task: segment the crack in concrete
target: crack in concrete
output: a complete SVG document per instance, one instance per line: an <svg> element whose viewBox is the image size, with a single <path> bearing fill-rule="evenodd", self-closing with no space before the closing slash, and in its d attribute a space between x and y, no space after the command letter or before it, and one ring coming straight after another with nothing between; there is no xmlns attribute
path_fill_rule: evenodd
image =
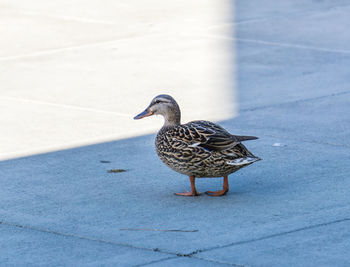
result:
<svg viewBox="0 0 350 267"><path fill-rule="evenodd" d="M245 42L260 44L266 45L279 46L284 47L301 49L318 51L320 52L335 53L346 54L350 54L350 50L342 49L331 49L313 46L304 45L287 43L276 42L270 41L258 40L254 39L238 38L231 38L238 41Z"/></svg>
<svg viewBox="0 0 350 267"><path fill-rule="evenodd" d="M182 257L194 258L193 255L201 252L203 250L196 250L192 252L188 253L184 253L174 252L162 250L158 248L151 248L143 247L122 243L89 237L76 235L40 228L29 226L19 224L1 220L0 225L3 225L34 231L61 236L75 239L79 239L87 241L101 243L116 246L149 251L152 252L165 254L170 255L169 257L153 261L133 266L146 266L150 264L161 262ZM232 266L243 267L245 266L229 263L225 263L217 261L204 259L196 256L195 259L212 262L231 265Z"/></svg>
<svg viewBox="0 0 350 267"><path fill-rule="evenodd" d="M13 96L0 95L0 99L5 99L15 101L23 102L27 103L40 105L44 105L61 108L72 109L83 111L94 112L102 113L106 114L119 116L121 117L130 118L130 114L119 112L107 110L100 109L98 108L94 108L76 105L70 104L58 103L47 101L38 100L34 99L17 97Z"/></svg>
<svg viewBox="0 0 350 267"><path fill-rule="evenodd" d="M203 258L198 256L198 254L219 249L241 245L282 236L312 229L328 226L334 224L343 222L350 221L350 218L344 218L340 219L322 223L303 227L287 231L269 235L235 242L224 245L218 246L202 249L195 250L189 253L174 252L158 249L160 248L150 248L137 246L129 244L88 237L71 234L40 228L29 226L22 225L17 223L13 223L5 221L0 221L0 225L5 225L13 227L45 233L66 237L100 243L117 246L143 250L165 254L172 255L174 256L143 264L135 266L143 266L158 262L160 262L179 257L186 257L191 258L223 264L227 264L233 266L240 267L244 267L243 265L239 265L234 263L222 262L215 260Z"/></svg>
<svg viewBox="0 0 350 267"><path fill-rule="evenodd" d="M210 262L211 263L215 263L216 265L220 264L225 265L237 267L248 267L244 265L240 265L228 262L221 261L209 259L201 258L202 257L184 256L178 256L176 257L171 257L163 259L153 261L138 265L134 265L133 267L138 267L145 266L156 263L164 262L170 260L175 259L179 257L186 257L202 261Z"/></svg>
<svg viewBox="0 0 350 267"><path fill-rule="evenodd" d="M66 46L56 48L40 49L36 51L31 52L17 55L5 56L0 57L0 62L3 61L8 61L28 58L37 57L48 55L52 55L58 53L68 51L95 47L109 45L122 42L143 38L146 36L153 36L160 35L162 34L152 33L146 34L148 33L142 35L142 34L135 36L136 35L122 36L117 38L111 39L102 40L93 42L87 42L85 43Z"/></svg>
<svg viewBox="0 0 350 267"><path fill-rule="evenodd" d="M350 148L350 145L344 144L333 143L327 142L323 142L319 141L311 140L302 139L284 136L279 135L279 136L268 134L258 134L261 136L276 138L277 140L277 138L282 139L280 138L287 139L298 142L305 143L315 144L331 146L340 147L345 148L343 147Z"/></svg>
<svg viewBox="0 0 350 267"><path fill-rule="evenodd" d="M345 8L350 6L349 4L345 4L341 5L336 5L328 7L323 7L314 9L310 9L301 11L300 10L293 12L285 13L273 16L264 17L260 17L249 19L244 19L240 21L237 21L232 24L236 25L245 24L259 22L265 21L282 18L288 17L292 17L304 15L312 15L321 13L340 8Z"/></svg>
<svg viewBox="0 0 350 267"><path fill-rule="evenodd" d="M280 103L262 106L257 106L257 107L241 109L239 113L248 112L264 109L273 108L282 106L286 105L302 103L311 101L315 101L326 98L339 96L346 95L350 94L350 91L344 91L342 92L334 93L315 97L307 98L291 101ZM333 143L327 142L323 142L312 140L299 139L297 138L283 137L295 141L309 143L327 145L341 147L350 147L350 145L344 144ZM266 136L276 138L277 136L265 134L263 135ZM281 138L281 135L277 137Z"/></svg>
<svg viewBox="0 0 350 267"><path fill-rule="evenodd" d="M98 19L94 19L83 17L75 16L70 16L58 14L59 15L53 14L47 14L44 12L39 12L31 10L20 10L19 9L18 14L27 16L38 17L43 17L56 20L70 21L74 22L85 23L93 24L112 25L118 25L117 22L102 20Z"/></svg>
<svg viewBox="0 0 350 267"><path fill-rule="evenodd" d="M350 221L350 218L342 218L344 219L340 219L328 222L312 225L307 226L287 231L269 235L260 237L258 238L254 238L246 240L239 241L224 245L220 246L213 247L205 249L202 249L201 252L206 252L224 248L247 244L263 240L269 239L286 235L308 230L327 226L338 223L347 222L345 221Z"/></svg>
<svg viewBox="0 0 350 267"><path fill-rule="evenodd" d="M130 248L135 249L147 250L147 251L163 253L164 254L168 254L177 256L177 253L174 253L169 251L161 250L157 248L152 248L142 247L124 243L122 243L106 240L94 238L72 234L46 229L23 225L16 223L9 222L0 220L0 225L5 225L18 228L34 231L38 232L51 234L66 237L88 241L100 243L117 246Z"/></svg>
<svg viewBox="0 0 350 267"><path fill-rule="evenodd" d="M166 261L173 259L175 259L178 257L176 256L172 257L170 257L163 259L156 260L141 264L135 265L132 266L135 267L139 267L146 266L151 264L158 263Z"/></svg>
<svg viewBox="0 0 350 267"><path fill-rule="evenodd" d="M267 105L253 107L251 108L246 108L240 109L240 112L247 112L254 111L262 109L272 108L282 106L291 104L300 103L317 100L326 98L331 97L335 97L343 95L350 94L350 91L344 91L336 93L335 93L314 97L299 99L296 100L279 103Z"/></svg>
<svg viewBox="0 0 350 267"><path fill-rule="evenodd" d="M245 42L249 43L265 45L272 46L278 46L282 47L300 49L307 50L311 50L320 52L333 53L346 54L350 54L350 50L346 49L333 49L321 47L305 45L300 44L286 43L270 41L261 40L255 39L251 39L235 37L226 36L222 35L207 34L205 35L200 35L203 37L210 38L214 38L226 40L230 41Z"/></svg>
<svg viewBox="0 0 350 267"><path fill-rule="evenodd" d="M199 259L204 261L213 262L211 263L221 264L228 265L236 267L247 267L247 265L242 265L228 262L216 260L204 258L196 256L191 258Z"/></svg>

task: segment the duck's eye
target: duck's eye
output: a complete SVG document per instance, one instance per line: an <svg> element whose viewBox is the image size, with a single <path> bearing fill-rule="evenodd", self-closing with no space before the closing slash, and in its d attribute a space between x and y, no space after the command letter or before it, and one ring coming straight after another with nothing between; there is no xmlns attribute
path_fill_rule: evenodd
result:
<svg viewBox="0 0 350 267"><path fill-rule="evenodd" d="M156 100L155 103L157 104L161 102L160 100Z"/></svg>

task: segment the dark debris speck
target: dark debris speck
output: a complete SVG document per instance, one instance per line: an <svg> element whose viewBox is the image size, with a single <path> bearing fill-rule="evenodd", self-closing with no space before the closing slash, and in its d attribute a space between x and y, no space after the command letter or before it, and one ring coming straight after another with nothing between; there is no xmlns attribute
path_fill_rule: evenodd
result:
<svg viewBox="0 0 350 267"><path fill-rule="evenodd" d="M109 172L107 173L117 173L126 172L126 170L124 169L112 169L107 171Z"/></svg>

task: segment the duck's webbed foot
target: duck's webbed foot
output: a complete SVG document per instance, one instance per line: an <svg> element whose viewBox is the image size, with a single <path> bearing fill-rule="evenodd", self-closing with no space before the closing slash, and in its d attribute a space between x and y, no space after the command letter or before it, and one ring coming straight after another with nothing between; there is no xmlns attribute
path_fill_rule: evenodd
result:
<svg viewBox="0 0 350 267"><path fill-rule="evenodd" d="M223 189L218 191L209 191L205 192L207 195L212 196L222 196L224 195L229 191L228 178L227 176L224 176L223 187Z"/></svg>
<svg viewBox="0 0 350 267"><path fill-rule="evenodd" d="M205 193L210 196L221 196L225 195L228 191L229 190L221 190L217 191L206 191Z"/></svg>
<svg viewBox="0 0 350 267"><path fill-rule="evenodd" d="M199 192L197 192L195 185L195 177L193 176L189 176L189 177L191 184L191 192L187 192L187 191L183 193L174 193L175 195L184 196L198 196L202 194Z"/></svg>

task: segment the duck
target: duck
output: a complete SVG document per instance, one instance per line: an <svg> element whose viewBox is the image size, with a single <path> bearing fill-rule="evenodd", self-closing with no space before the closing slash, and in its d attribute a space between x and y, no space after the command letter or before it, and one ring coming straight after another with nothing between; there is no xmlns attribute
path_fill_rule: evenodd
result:
<svg viewBox="0 0 350 267"><path fill-rule="evenodd" d="M241 136L231 134L218 124L204 120L197 120L189 122L185 124L181 124L181 114L180 107L172 96L166 94L162 94L153 98L151 102L143 112L133 118L137 120L154 115L160 115L164 117L164 124L157 134L155 141L156 152L161 161L173 170L181 174L188 176L191 184L191 191L186 191L182 193L175 193L175 195L184 196L198 196L202 194L196 190L195 178L214 178L223 177L223 186L222 190L216 191L207 191L206 194L212 196L224 196L229 190L228 175L261 159L253 155L242 143L243 141L259 139L254 136Z"/></svg>

